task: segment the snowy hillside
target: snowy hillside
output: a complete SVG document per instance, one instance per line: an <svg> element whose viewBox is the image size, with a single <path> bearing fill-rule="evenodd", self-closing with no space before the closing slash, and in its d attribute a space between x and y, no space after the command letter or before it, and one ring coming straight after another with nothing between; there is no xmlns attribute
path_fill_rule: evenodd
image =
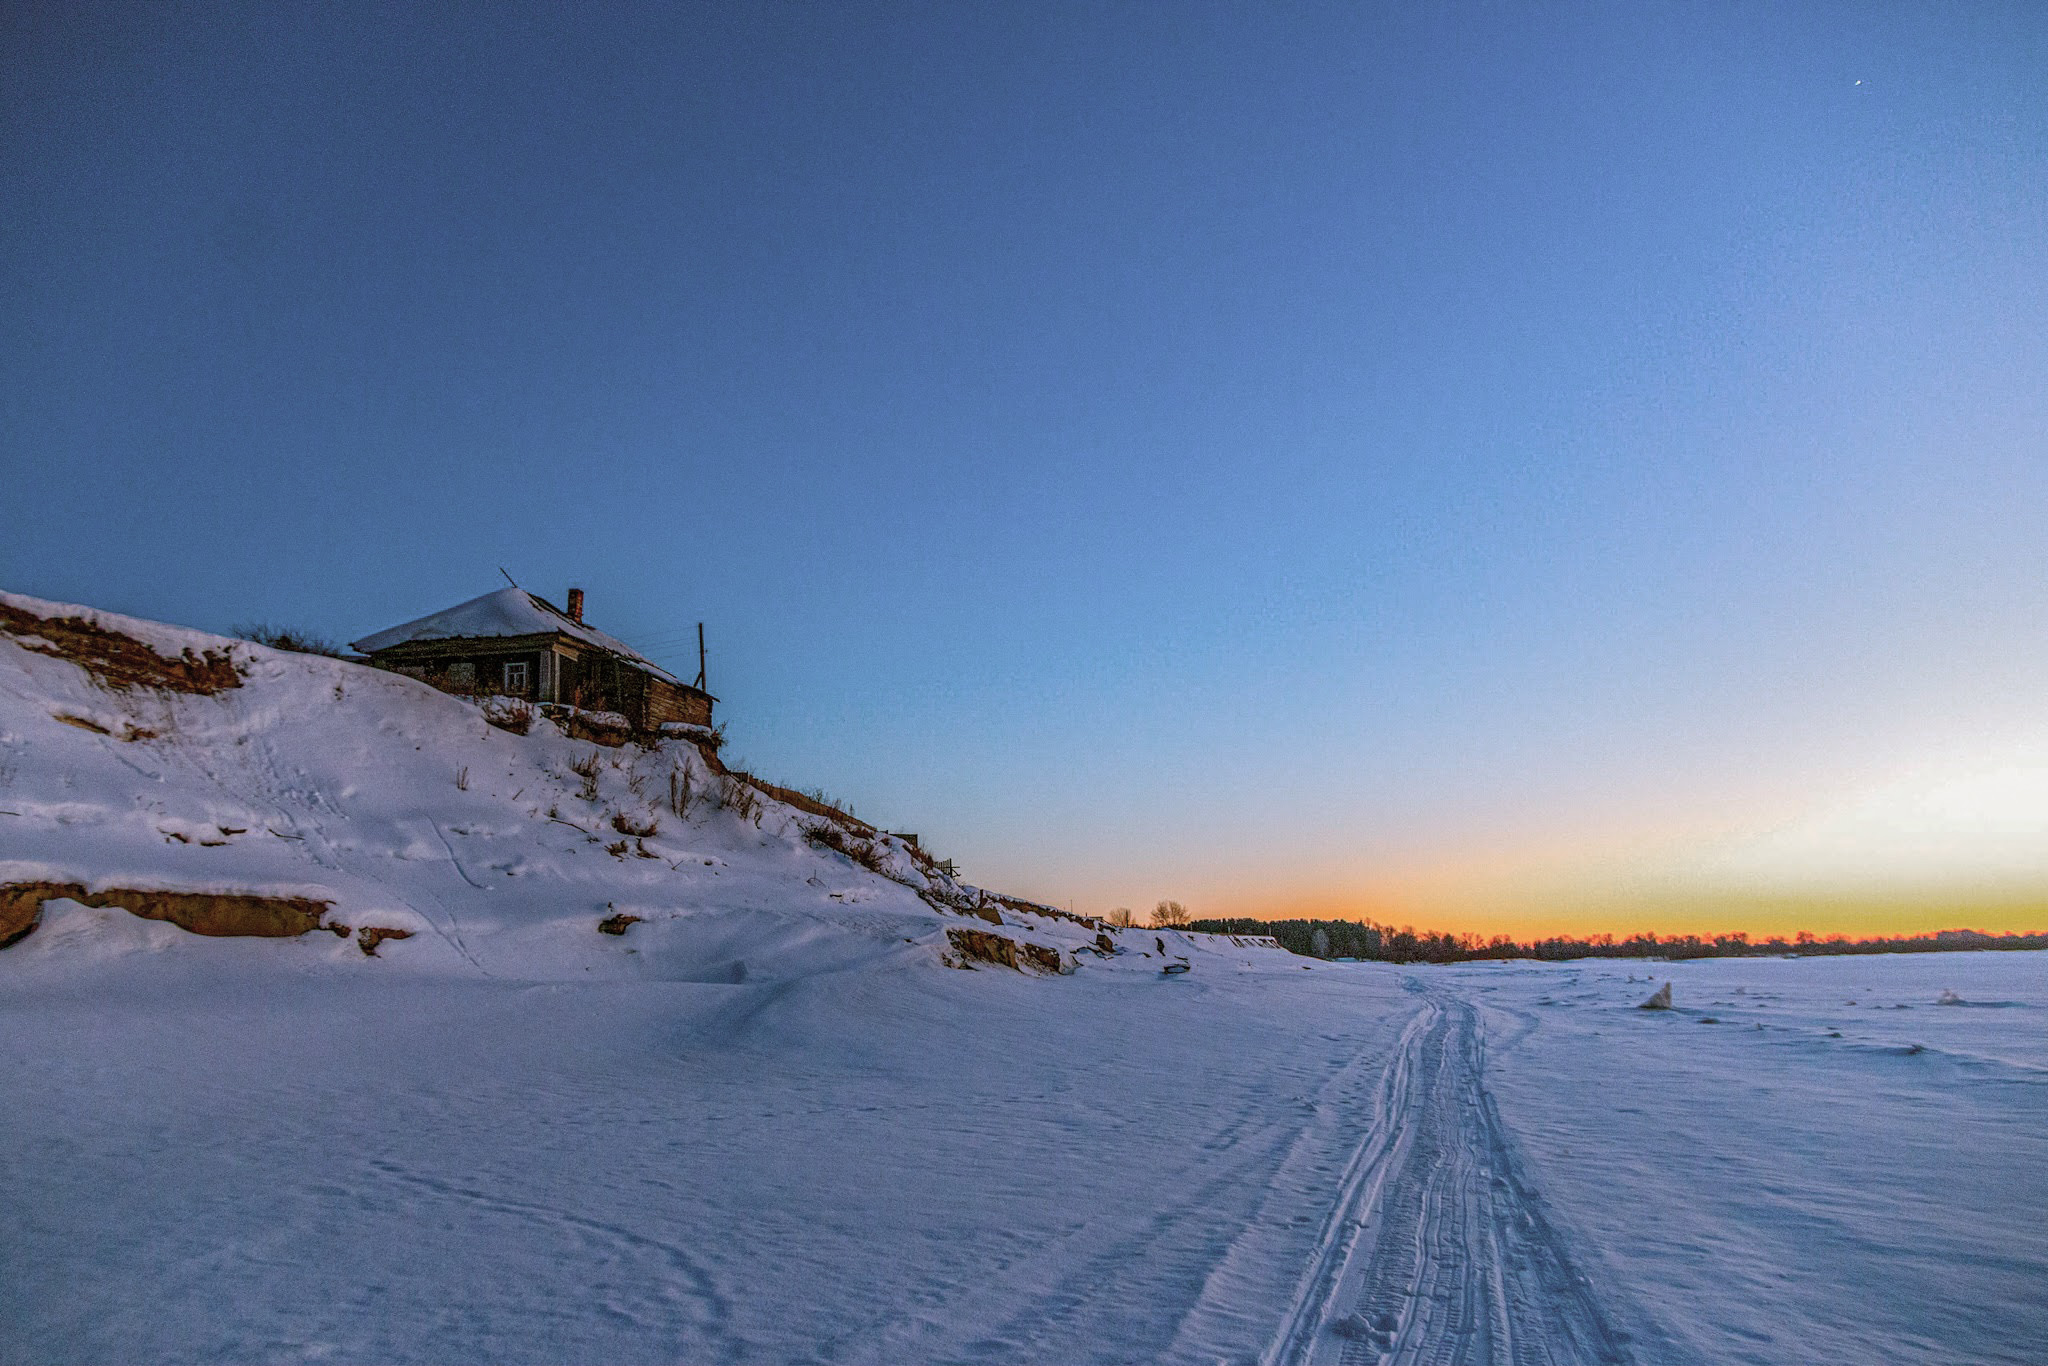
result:
<svg viewBox="0 0 2048 1366"><path fill-rule="evenodd" d="M2022 953L1673 964L1326 965L1224 937L1100 929L961 886L900 841L731 777L692 739L609 746L482 709L392 674L18 597L0 597L0 1238L0 1363L217 1362L1183 1363L1187 1366L2038 1364L2048 1333L2048 954ZM1637 1008L1668 982L1670 1009Z"/></svg>
<svg viewBox="0 0 2048 1366"><path fill-rule="evenodd" d="M324 904L320 932L280 949L282 962L362 967L365 929L404 933L374 945L379 970L551 979L595 976L720 980L897 957L936 965L974 944L1050 973L1111 961L1096 950L1098 927L1002 904L956 882L902 840L778 800L770 788L731 777L712 751L687 738L610 745L569 738L545 717L501 702L480 707L395 674L34 599L0 597L0 885L220 894ZM114 950L141 932L117 911L63 903L13 953L79 953L92 941Z"/></svg>

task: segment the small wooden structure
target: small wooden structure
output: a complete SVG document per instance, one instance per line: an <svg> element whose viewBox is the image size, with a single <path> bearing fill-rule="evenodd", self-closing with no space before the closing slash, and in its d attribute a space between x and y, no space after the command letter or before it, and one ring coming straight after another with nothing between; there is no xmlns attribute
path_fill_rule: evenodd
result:
<svg viewBox="0 0 2048 1366"><path fill-rule="evenodd" d="M668 722L710 726L715 698L704 689L701 670L696 685L681 681L620 641L590 627L582 621L583 592L569 589L566 611L514 585L367 637L351 645L374 665L420 679L444 691L471 696L497 695L622 715L634 730L651 731Z"/></svg>

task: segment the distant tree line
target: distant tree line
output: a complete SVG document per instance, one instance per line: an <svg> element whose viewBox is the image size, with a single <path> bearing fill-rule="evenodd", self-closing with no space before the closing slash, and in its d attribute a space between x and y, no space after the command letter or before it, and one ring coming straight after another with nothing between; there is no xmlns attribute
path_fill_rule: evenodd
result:
<svg viewBox="0 0 2048 1366"><path fill-rule="evenodd" d="M1644 958L1685 959L1756 956L1807 956L1981 950L2048 949L2048 933L1993 935L1966 929L1944 930L1919 936L1854 939L1839 935L1822 938L1802 930L1789 941L1779 938L1755 940L1740 932L1705 938L1693 935L1662 937L1648 931L1623 939L1610 935L1517 942L1504 935L1489 939L1340 920L1259 920L1248 918L1193 919L1186 927L1192 931L1228 934L1270 935L1295 954L1326 959L1344 958L1401 963L1448 963L1495 959L1534 959L1556 961L1591 958Z"/></svg>

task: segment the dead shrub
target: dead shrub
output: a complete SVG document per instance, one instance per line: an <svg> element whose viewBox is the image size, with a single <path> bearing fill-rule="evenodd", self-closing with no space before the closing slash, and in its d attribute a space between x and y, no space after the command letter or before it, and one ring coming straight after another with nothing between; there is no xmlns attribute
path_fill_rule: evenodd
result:
<svg viewBox="0 0 2048 1366"><path fill-rule="evenodd" d="M336 643L314 633L290 628L277 628L264 622L232 626L230 633L241 639L282 651L316 655L339 659L347 657Z"/></svg>
<svg viewBox="0 0 2048 1366"><path fill-rule="evenodd" d="M613 829L621 834L638 838L652 837L658 833L658 820L650 816L644 820L639 820L620 810L613 813L610 822Z"/></svg>
<svg viewBox="0 0 2048 1366"><path fill-rule="evenodd" d="M616 913L598 922L598 931L608 935L623 936L630 925L643 922L643 917L626 913Z"/></svg>
<svg viewBox="0 0 2048 1366"><path fill-rule="evenodd" d="M687 819L688 809L692 798L691 775L688 767L679 765L671 769L668 779L668 807L678 820Z"/></svg>

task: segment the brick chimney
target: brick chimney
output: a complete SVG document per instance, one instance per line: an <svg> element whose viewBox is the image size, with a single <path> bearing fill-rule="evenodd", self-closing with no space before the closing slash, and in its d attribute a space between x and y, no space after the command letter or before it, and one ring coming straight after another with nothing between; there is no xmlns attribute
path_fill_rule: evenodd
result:
<svg viewBox="0 0 2048 1366"><path fill-rule="evenodd" d="M583 618L584 592L581 588L572 587L567 590L567 614L571 620L580 624Z"/></svg>

